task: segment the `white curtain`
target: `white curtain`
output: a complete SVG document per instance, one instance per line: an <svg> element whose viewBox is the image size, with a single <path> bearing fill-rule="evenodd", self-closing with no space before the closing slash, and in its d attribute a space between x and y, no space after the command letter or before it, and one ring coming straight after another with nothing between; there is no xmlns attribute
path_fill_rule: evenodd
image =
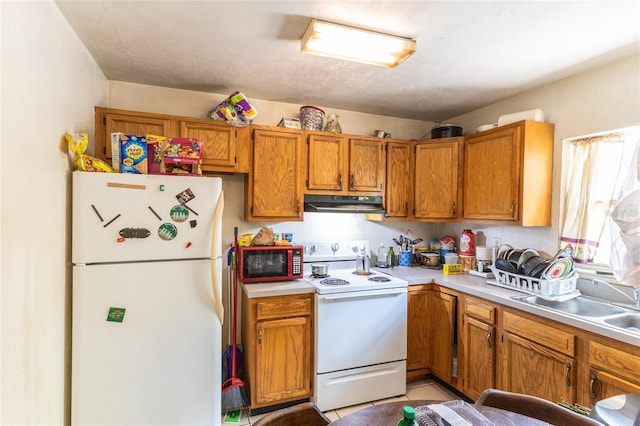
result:
<svg viewBox="0 0 640 426"><path fill-rule="evenodd" d="M608 219L608 214L616 196L620 178L626 171L619 170L624 150L624 133L614 133L605 135L569 140L564 154L569 157L562 163L566 166L564 184L562 190L564 203L560 223L561 227L560 248L572 247L574 261L581 263L592 263ZM610 179L601 179L607 175Z"/></svg>

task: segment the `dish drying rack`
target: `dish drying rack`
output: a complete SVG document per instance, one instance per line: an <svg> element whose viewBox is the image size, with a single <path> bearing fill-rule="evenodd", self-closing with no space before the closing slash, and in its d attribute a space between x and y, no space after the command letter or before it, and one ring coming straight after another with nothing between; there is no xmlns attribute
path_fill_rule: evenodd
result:
<svg viewBox="0 0 640 426"><path fill-rule="evenodd" d="M492 266L491 269L495 278L487 281L488 284L494 285L537 296L546 300L555 301L562 301L571 299L581 295L580 291L576 289L578 277L577 272L573 271L568 277L560 279L551 279L537 278L511 273Z"/></svg>

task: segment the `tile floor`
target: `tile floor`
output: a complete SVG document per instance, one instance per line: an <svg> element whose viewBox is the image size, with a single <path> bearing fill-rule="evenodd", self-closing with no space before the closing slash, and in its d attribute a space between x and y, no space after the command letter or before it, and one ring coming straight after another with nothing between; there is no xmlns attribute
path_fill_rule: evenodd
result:
<svg viewBox="0 0 640 426"><path fill-rule="evenodd" d="M461 398L436 381L431 379L425 380L407 384L407 391L406 395L372 402L338 409L329 411L325 413L330 420L334 421L346 415L369 406L379 404L404 400L423 400L421 399L446 401ZM236 425L241 426L251 425L264 415L263 414L247 417L246 412L243 412L241 417L238 422L223 422L224 426Z"/></svg>

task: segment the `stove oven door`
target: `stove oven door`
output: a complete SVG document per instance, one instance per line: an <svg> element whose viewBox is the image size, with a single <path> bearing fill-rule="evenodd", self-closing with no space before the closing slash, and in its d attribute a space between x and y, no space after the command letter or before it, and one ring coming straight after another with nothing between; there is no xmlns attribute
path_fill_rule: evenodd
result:
<svg viewBox="0 0 640 426"><path fill-rule="evenodd" d="M316 341L316 373L320 374L342 370L379 364L406 359L407 319L407 287L387 289L347 292L331 294L316 294L316 321L315 325Z"/></svg>

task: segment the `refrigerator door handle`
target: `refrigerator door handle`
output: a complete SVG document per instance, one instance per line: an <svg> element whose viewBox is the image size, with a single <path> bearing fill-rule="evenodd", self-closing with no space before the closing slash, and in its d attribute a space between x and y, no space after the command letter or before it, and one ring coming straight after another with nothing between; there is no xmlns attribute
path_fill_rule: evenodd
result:
<svg viewBox="0 0 640 426"><path fill-rule="evenodd" d="M214 306L220 323L223 324L224 312L224 307L222 301L222 285L221 281L222 275L222 255L221 251L222 241L222 218L224 207L224 193L221 191L215 211L214 218L211 246L211 279L212 285Z"/></svg>

